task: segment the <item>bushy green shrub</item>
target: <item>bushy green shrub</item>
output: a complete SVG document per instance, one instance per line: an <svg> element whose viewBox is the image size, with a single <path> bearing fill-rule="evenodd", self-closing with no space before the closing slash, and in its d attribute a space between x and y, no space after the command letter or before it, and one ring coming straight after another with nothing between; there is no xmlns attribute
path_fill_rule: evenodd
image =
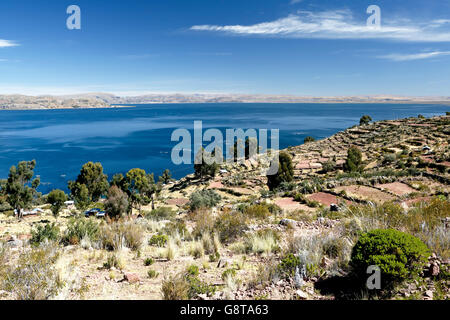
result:
<svg viewBox="0 0 450 320"><path fill-rule="evenodd" d="M209 296L215 293L216 289L216 287L205 282L200 280L197 275L192 275L188 273L185 276L188 286L188 298L192 299L193 298L200 294L205 294Z"/></svg>
<svg viewBox="0 0 450 320"><path fill-rule="evenodd" d="M286 182L292 182L294 175L294 169L292 161L292 157L286 152L280 152L278 160L278 170L276 174L270 175L267 176L268 180L268 186L271 191L279 187L281 183Z"/></svg>
<svg viewBox="0 0 450 320"><path fill-rule="evenodd" d="M167 244L168 240L168 236L166 235L154 235L150 238L149 243L149 245L154 246L160 247L164 247Z"/></svg>
<svg viewBox="0 0 450 320"><path fill-rule="evenodd" d="M153 264L154 262L155 261L151 258L146 258L144 261L144 265L147 266L149 266Z"/></svg>
<svg viewBox="0 0 450 320"><path fill-rule="evenodd" d="M147 273L149 278L151 279L156 278L158 277L159 273L152 269L149 269Z"/></svg>
<svg viewBox="0 0 450 320"><path fill-rule="evenodd" d="M98 221L94 217L87 219L83 217L79 218L71 218L68 223L64 238L65 243L75 244L79 244L84 237L88 237L90 240L95 241L99 238L100 229Z"/></svg>
<svg viewBox="0 0 450 320"><path fill-rule="evenodd" d="M348 149L346 162L344 164L344 171L347 172L353 173L358 172L358 173L362 172L363 167L362 164L362 154L360 150L360 149L355 146L352 146Z"/></svg>
<svg viewBox="0 0 450 320"><path fill-rule="evenodd" d="M270 214L269 207L264 204L256 204L249 206L244 210L244 214L250 217L263 220L267 218Z"/></svg>
<svg viewBox="0 0 450 320"><path fill-rule="evenodd" d="M190 265L187 269L187 274L191 276L198 276L199 274L199 270L198 266L194 265Z"/></svg>
<svg viewBox="0 0 450 320"><path fill-rule="evenodd" d="M236 270L234 269L228 269L226 270L222 273L222 280L224 280L224 282L227 277L231 277L234 278L236 275Z"/></svg>
<svg viewBox="0 0 450 320"><path fill-rule="evenodd" d="M44 226L40 224L31 232L32 236L30 240L30 243L35 246L38 245L45 240L53 241L57 241L59 240L60 232L59 227L55 224L57 223L48 223L44 225Z"/></svg>
<svg viewBox="0 0 450 320"><path fill-rule="evenodd" d="M161 292L164 300L185 300L189 298L188 295L189 285L184 275L180 273L176 275L172 275L166 278L162 282Z"/></svg>
<svg viewBox="0 0 450 320"><path fill-rule="evenodd" d="M354 268L355 272L365 278L367 268L372 265L376 265L380 268L382 281L387 284L404 280L412 275L417 274L426 262L430 252L427 246L419 239L411 235L392 229L376 229L360 236L352 251L350 264Z"/></svg>
<svg viewBox="0 0 450 320"><path fill-rule="evenodd" d="M198 209L205 208L211 208L218 204L221 199L220 195L215 192L214 190L206 189L202 189L191 194L190 199L189 206L191 211L194 211Z"/></svg>
<svg viewBox="0 0 450 320"><path fill-rule="evenodd" d="M148 219L159 221L164 220L171 220L175 218L176 214L176 213L172 208L168 207L161 207L146 213L145 216Z"/></svg>
<svg viewBox="0 0 450 320"><path fill-rule="evenodd" d="M243 231L247 229L246 218L241 212L224 211L220 214L216 220L215 227L218 233L219 237L222 242L226 242L232 240L241 235Z"/></svg>
<svg viewBox="0 0 450 320"><path fill-rule="evenodd" d="M175 220L177 221L172 221L168 223L166 223L163 229L163 232L170 235L173 235L178 233L181 237L185 239L189 239L191 236L186 226L186 222L183 220Z"/></svg>
<svg viewBox="0 0 450 320"><path fill-rule="evenodd" d="M102 247L108 250L117 250L125 246L135 251L139 249L142 244L144 237L144 230L142 226L137 223L133 222L124 222L118 221L108 224L102 225L99 235L100 240Z"/></svg>
<svg viewBox="0 0 450 320"><path fill-rule="evenodd" d="M286 277L290 277L294 276L296 267L300 266L301 264L301 259L293 254L289 253L283 258L277 268L277 270L281 275Z"/></svg>

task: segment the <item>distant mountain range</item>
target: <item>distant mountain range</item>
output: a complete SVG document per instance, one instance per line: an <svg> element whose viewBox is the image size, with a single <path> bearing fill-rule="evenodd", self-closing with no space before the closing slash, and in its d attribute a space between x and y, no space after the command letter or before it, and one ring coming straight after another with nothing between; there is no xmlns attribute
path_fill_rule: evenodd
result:
<svg viewBox="0 0 450 320"><path fill-rule="evenodd" d="M122 105L165 103L425 103L450 104L450 96L418 97L393 96L389 95L363 96L338 96L324 97L281 95L263 95L241 94L150 94L139 96L130 96L122 97L107 93L90 93L85 94L58 96L36 96L14 95L0 95L0 109L47 109L70 108L104 108Z"/></svg>

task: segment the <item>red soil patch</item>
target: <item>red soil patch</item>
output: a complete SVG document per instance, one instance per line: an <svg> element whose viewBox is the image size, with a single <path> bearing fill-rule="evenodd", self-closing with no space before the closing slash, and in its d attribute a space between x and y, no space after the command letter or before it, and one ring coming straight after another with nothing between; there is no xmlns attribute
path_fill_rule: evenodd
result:
<svg viewBox="0 0 450 320"><path fill-rule="evenodd" d="M166 200L166 204L170 205L183 206L189 202L189 200L185 198L173 198L175 199L170 199Z"/></svg>
<svg viewBox="0 0 450 320"><path fill-rule="evenodd" d="M319 193L314 193L307 196L308 199L316 201L326 206L330 206L332 204L337 204L341 201L344 200L348 206L351 202L347 200L338 197L329 193L323 192L317 192Z"/></svg>
<svg viewBox="0 0 450 320"><path fill-rule="evenodd" d="M313 209L305 205L295 201L294 200L293 198L277 198L279 199L275 199L274 203L279 206L282 210L290 211L301 210L308 211L312 211Z"/></svg>
<svg viewBox="0 0 450 320"><path fill-rule="evenodd" d="M338 192L345 190L346 194L349 196L357 198L364 200L372 200L376 202L383 202L390 201L395 199L395 197L391 195L371 187L356 185L351 185L349 186L343 186L335 188L335 191Z"/></svg>
<svg viewBox="0 0 450 320"><path fill-rule="evenodd" d="M404 203L408 206L410 206L420 202L427 202L431 200L433 198L429 196L425 196L427 197L421 197L404 201L403 203Z"/></svg>
<svg viewBox="0 0 450 320"><path fill-rule="evenodd" d="M219 181L215 181L211 183L210 184L208 187L208 189L215 189L224 188L225 186Z"/></svg>
<svg viewBox="0 0 450 320"><path fill-rule="evenodd" d="M246 188L238 187L234 187L230 188L226 188L235 192L237 192L244 195L250 195L254 193L252 190Z"/></svg>
<svg viewBox="0 0 450 320"><path fill-rule="evenodd" d="M383 184L379 184L375 186L382 189L385 189L399 196L401 196L409 194L415 192L415 190L409 186L403 183L399 182L392 182L394 183Z"/></svg>

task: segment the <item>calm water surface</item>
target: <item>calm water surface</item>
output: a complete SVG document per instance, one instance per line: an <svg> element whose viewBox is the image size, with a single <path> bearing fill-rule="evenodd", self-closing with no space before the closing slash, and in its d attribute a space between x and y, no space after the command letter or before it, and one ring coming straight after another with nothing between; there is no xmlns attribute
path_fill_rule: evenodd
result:
<svg viewBox="0 0 450 320"><path fill-rule="evenodd" d="M82 165L89 161L101 162L106 173L111 177L114 173L125 172L132 168L138 167L159 176L164 169L169 168L175 177L179 178L193 171L192 165L173 165L170 159L171 150L178 142L171 142L171 134L175 128L192 129L194 120L202 120L204 128L214 127L223 130L230 128L255 128L280 129L280 148L302 144L304 138L309 135L319 140L358 123L362 114L369 114L374 120L397 119L421 114L425 116L441 115L450 110L450 106L434 105L398 104L226 104L163 104L141 105L131 108L19 111L0 111L0 178L6 178L10 167L19 161L36 159L37 163L36 174L40 175L42 183L39 191L46 192L55 188L66 189L68 180L75 179Z"/></svg>

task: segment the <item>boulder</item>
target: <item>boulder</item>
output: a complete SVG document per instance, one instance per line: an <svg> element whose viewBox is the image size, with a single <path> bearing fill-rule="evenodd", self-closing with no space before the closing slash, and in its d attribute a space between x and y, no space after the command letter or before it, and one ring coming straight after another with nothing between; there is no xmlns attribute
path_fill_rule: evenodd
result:
<svg viewBox="0 0 450 320"><path fill-rule="evenodd" d="M128 282L129 283L136 283L140 282L140 279L138 275L134 273L126 273L124 274L124 278L123 280Z"/></svg>
<svg viewBox="0 0 450 320"><path fill-rule="evenodd" d="M297 223L297 221L290 219L282 219L280 222L281 225L286 226L294 227Z"/></svg>
<svg viewBox="0 0 450 320"><path fill-rule="evenodd" d="M298 298L302 300L306 300L308 297L307 293L301 290L296 290L295 293Z"/></svg>
<svg viewBox="0 0 450 320"><path fill-rule="evenodd" d="M440 269L438 263L434 262L432 262L428 270L430 276L435 277L439 275L440 271Z"/></svg>

